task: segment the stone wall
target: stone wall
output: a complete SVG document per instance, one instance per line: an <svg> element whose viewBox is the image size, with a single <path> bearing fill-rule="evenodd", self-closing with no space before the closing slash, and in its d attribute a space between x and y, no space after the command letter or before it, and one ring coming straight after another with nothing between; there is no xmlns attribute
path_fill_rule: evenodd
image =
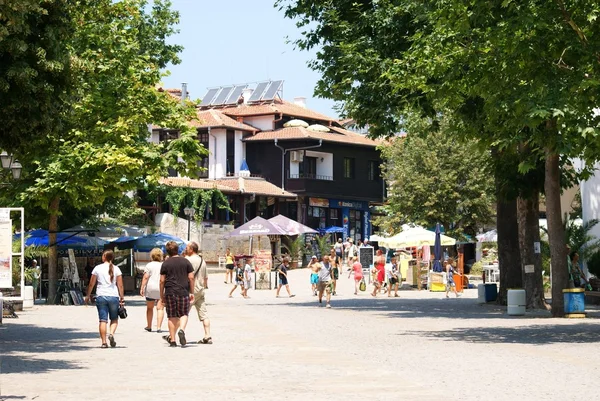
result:
<svg viewBox="0 0 600 401"><path fill-rule="evenodd" d="M225 235L234 229L233 225L227 225L207 223L196 223L193 219L190 223L190 241L194 241L198 243L203 256L208 263L217 265L219 256L224 256L227 248L231 249L232 254L237 255L242 254L247 255L250 251L250 237L225 237ZM157 214L155 222L158 231L176 236L183 239L187 239L188 227L188 220L184 218L179 218L175 221L174 216L167 213ZM270 239L266 236L260 236L260 249L270 249ZM258 237L253 238L253 250L258 249Z"/></svg>

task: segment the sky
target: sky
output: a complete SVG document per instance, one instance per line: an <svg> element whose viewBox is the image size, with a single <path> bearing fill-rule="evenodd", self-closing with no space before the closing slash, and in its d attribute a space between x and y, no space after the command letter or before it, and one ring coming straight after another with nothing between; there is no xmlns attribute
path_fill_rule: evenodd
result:
<svg viewBox="0 0 600 401"><path fill-rule="evenodd" d="M182 82L188 82L188 91L192 99L202 98L209 87L214 87L234 84L253 83L269 80L284 80L283 89L283 99L291 101L296 97L306 97L307 107L331 117L337 117L337 113L333 110L334 102L328 99L314 98L314 89L320 74L308 68L307 63L315 54L295 49L293 43L286 43L288 37L293 40L300 37L300 30L295 26L295 22L284 17L283 13L273 6L275 0L172 0L172 8L180 12L179 34L173 36L169 41L184 46L184 51L179 55L182 61L179 65L169 66L170 76L162 78L166 88L180 88Z"/></svg>

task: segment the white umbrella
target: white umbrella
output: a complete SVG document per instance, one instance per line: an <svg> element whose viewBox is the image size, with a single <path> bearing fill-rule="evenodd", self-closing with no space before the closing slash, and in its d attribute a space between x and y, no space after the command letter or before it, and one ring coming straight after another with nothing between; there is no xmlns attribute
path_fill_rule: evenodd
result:
<svg viewBox="0 0 600 401"><path fill-rule="evenodd" d="M383 238L379 241L379 245L391 248L399 248L419 246L434 246L435 242L435 233L420 227L413 227L405 230L400 233L388 238ZM441 234L441 246L450 246L455 245L456 240L450 237Z"/></svg>
<svg viewBox="0 0 600 401"><path fill-rule="evenodd" d="M476 237L479 242L497 242L497 233L496 229L494 229L487 232L477 235Z"/></svg>

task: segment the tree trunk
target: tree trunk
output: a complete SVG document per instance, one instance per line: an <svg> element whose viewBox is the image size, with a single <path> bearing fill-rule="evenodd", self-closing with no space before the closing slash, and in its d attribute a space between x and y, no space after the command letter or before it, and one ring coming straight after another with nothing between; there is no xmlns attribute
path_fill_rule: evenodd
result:
<svg viewBox="0 0 600 401"><path fill-rule="evenodd" d="M557 317L564 316L564 302L562 290L567 287L568 275L566 241L562 218L560 199L561 194L560 179L559 155L550 149L546 148L545 153L546 160L545 165L545 182L546 214L548 226L548 234L551 258L552 284L552 316Z"/></svg>
<svg viewBox="0 0 600 401"><path fill-rule="evenodd" d="M48 293L48 302L54 302L57 289L57 271L58 253L56 243L58 227L58 216L59 212L60 198L56 197L51 202L49 206L50 217L48 230L49 232L49 246L50 244L48 255L48 278L49 282Z"/></svg>
<svg viewBox="0 0 600 401"><path fill-rule="evenodd" d="M498 245L498 256L500 272L500 285L497 302L503 305L507 305L507 290L510 288L522 288L521 264L518 238L519 234L517 218L517 204L516 199L509 200L498 198L497 205L497 223Z"/></svg>
<svg viewBox="0 0 600 401"><path fill-rule="evenodd" d="M522 273L524 288L526 291L526 307L529 309L547 309L544 297L541 254L535 252L535 243L540 243L539 224L539 194L536 193L527 199L518 198L517 203L519 227L519 239L521 258L523 268Z"/></svg>

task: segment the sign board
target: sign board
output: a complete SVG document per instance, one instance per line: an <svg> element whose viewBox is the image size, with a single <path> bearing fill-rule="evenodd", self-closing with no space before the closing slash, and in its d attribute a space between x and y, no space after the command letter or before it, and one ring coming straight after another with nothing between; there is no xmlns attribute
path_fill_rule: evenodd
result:
<svg viewBox="0 0 600 401"><path fill-rule="evenodd" d="M310 197L309 200L309 206L317 207L328 208L329 206L329 200L325 198L316 198Z"/></svg>
<svg viewBox="0 0 600 401"><path fill-rule="evenodd" d="M270 250L257 250L254 254L254 267L256 273L270 273L272 265L272 255Z"/></svg>
<svg viewBox="0 0 600 401"><path fill-rule="evenodd" d="M535 272L535 266L533 265L525 265L524 267L525 273L530 274Z"/></svg>
<svg viewBox="0 0 600 401"><path fill-rule="evenodd" d="M541 246L540 242L534 242L534 253L536 254L540 254L541 252Z"/></svg>
<svg viewBox="0 0 600 401"><path fill-rule="evenodd" d="M369 246L370 247L359 247L358 250L359 261L364 269L370 269L374 267L374 248Z"/></svg>
<svg viewBox="0 0 600 401"><path fill-rule="evenodd" d="M0 221L10 221L10 209L4 208L0 208Z"/></svg>
<svg viewBox="0 0 600 401"><path fill-rule="evenodd" d="M10 220L0 220L0 288L12 288L12 224Z"/></svg>

